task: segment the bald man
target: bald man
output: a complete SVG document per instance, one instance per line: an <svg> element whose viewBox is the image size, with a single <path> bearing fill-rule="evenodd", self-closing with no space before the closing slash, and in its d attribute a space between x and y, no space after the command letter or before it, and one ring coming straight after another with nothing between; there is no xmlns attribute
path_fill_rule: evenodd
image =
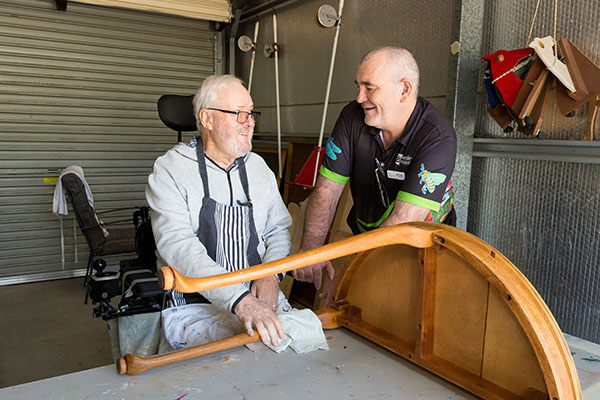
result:
<svg viewBox="0 0 600 400"><path fill-rule="evenodd" d="M450 178L454 168L456 153L456 134L450 122L426 100L418 96L419 76L418 66L410 51L397 47L382 47L370 51L362 59L356 75L358 90L357 99L343 108L326 146L324 158L316 185L308 203L301 252L323 245L340 197L348 180L354 204L347 218L347 222L354 234L413 221L441 222L455 225L455 213L452 207L452 187ZM294 271L293 276L300 281L314 282L316 288L320 288L323 268L331 280L335 272L329 261Z"/></svg>

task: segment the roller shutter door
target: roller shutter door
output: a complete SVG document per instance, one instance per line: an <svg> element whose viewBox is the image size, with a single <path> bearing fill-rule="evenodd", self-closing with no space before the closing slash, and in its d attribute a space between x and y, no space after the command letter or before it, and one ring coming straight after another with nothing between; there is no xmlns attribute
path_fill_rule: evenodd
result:
<svg viewBox="0 0 600 400"><path fill-rule="evenodd" d="M72 164L83 167L98 210L145 204L144 188L154 160L176 143L176 134L161 123L156 112L156 100L165 93L192 94L205 77L213 73L215 35L208 22L172 16L70 3L67 12L56 11L54 0L21 0L17 2L0 0L0 283L12 283L80 274L87 262L89 248L74 222L72 211L63 219L65 256L62 262L60 223L51 212L55 180L60 170ZM132 210L116 214L115 219L131 218ZM108 258L109 265L119 258Z"/></svg>

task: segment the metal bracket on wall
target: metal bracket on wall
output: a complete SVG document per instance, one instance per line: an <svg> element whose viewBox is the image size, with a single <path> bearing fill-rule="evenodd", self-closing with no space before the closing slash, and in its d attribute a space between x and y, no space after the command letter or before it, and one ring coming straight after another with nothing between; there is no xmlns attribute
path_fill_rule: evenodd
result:
<svg viewBox="0 0 600 400"><path fill-rule="evenodd" d="M473 157L490 158L507 158L533 160L569 162L592 164L600 164L600 142L596 141L549 140L517 139L505 139L473 138Z"/></svg>
<svg viewBox="0 0 600 400"><path fill-rule="evenodd" d="M67 7L67 0L56 0L56 9L59 11L65 11L66 13Z"/></svg>

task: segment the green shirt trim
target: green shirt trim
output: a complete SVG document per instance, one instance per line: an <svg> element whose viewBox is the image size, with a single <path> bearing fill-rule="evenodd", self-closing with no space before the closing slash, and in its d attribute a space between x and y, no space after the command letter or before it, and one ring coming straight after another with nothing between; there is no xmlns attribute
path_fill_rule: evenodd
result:
<svg viewBox="0 0 600 400"><path fill-rule="evenodd" d="M407 192L399 191L396 200L405 202L425 208L435 212L439 211L441 204L438 202L418 196Z"/></svg>
<svg viewBox="0 0 600 400"><path fill-rule="evenodd" d="M358 227L361 232L365 232L368 230L376 228L382 224L385 219L389 216L393 209L395 205L395 202L391 204L378 221L371 223L367 223L363 221L357 217L356 219L358 223Z"/></svg>
<svg viewBox="0 0 600 400"><path fill-rule="evenodd" d="M333 181L341 184L345 184L348 182L349 178L341 175L329 170L323 166L321 165L319 172L320 174L321 175Z"/></svg>

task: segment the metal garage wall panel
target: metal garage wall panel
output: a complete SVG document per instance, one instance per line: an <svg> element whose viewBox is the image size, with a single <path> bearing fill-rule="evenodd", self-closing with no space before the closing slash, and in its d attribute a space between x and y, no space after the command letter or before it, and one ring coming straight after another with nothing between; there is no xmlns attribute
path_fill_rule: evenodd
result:
<svg viewBox="0 0 600 400"><path fill-rule="evenodd" d="M99 210L145 204L144 188L154 160L176 143L176 135L160 122L156 109L156 100L165 93L193 94L205 77L214 72L214 33L207 22L171 16L79 4L70 1L67 12L56 11L54 1L26 0L15 2L0 0L0 283L23 279L43 273L74 274L87 264L87 246L70 213L63 221L65 256L64 271L61 263L60 228L58 220L51 212L55 183L43 179L58 176L59 171L69 165L83 166ZM131 219L132 211L125 211L105 220ZM115 263L118 258L108 257L109 263Z"/></svg>
<svg viewBox="0 0 600 400"><path fill-rule="evenodd" d="M497 147L494 155L481 154L473 158L468 230L496 247L512 260L532 282L550 308L563 331L600 344L600 254L599 250L600 228L598 213L600 209L600 164L590 164L600 156L599 147L594 143L565 140L569 138L583 138L586 122L586 109L582 106L571 119L559 114L554 98L550 98L542 126L549 139L537 140L518 132L505 135L487 113L487 99L482 85L480 72L480 91L475 133L481 140ZM552 35L554 27L554 1L487 0L485 4L485 14L483 25L482 56L502 49L526 48L531 19L539 2L539 10L531 38ZM558 1L556 39L568 38L596 64L600 65L600 3L596 0ZM561 159L577 161L571 162L547 161L558 154ZM516 159L529 150L528 160ZM590 158L580 157L583 146ZM544 154L544 150L552 147L557 150ZM516 138L507 141L502 149L502 139ZM556 146L548 146L547 142L555 142ZM596 123L596 133L600 128L600 123Z"/></svg>
<svg viewBox="0 0 600 400"><path fill-rule="evenodd" d="M444 111L447 86L447 76L450 53L449 49L452 18L452 2L431 0L419 1L355 0L345 2L344 7L325 131L325 139L329 137L338 114L342 107L356 97L357 91L355 80L356 69L362 56L373 47L387 45L398 45L408 48L414 55L419 64L421 75L420 94L435 104L440 110ZM284 142L291 138L318 138L335 29L322 27L316 24L314 15L323 2L315 0L302 0L277 10L281 110L281 128ZM257 109L263 112L255 133L258 145L273 145L276 141L274 58L265 58L262 53L263 45L273 42L272 15L260 16L260 31L253 75L252 95ZM244 80L248 80L251 52L243 53L236 47L236 74ZM255 18L251 17L239 26L238 38L241 34L253 36Z"/></svg>

